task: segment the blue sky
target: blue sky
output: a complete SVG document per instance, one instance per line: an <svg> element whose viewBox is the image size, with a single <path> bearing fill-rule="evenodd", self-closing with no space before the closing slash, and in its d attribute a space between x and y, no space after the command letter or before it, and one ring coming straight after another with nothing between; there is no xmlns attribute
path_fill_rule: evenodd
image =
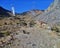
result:
<svg viewBox="0 0 60 48"><path fill-rule="evenodd" d="M11 7L14 6L15 7L15 11L19 13L24 12L29 10L36 9L42 10L47 9L49 5L54 1L52 0L1 0L0 2L0 6L1 6L6 9L11 10Z"/></svg>

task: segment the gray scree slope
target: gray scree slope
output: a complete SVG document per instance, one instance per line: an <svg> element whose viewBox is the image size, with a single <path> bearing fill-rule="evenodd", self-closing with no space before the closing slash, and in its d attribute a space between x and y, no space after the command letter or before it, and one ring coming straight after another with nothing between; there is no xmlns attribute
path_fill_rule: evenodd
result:
<svg viewBox="0 0 60 48"><path fill-rule="evenodd" d="M58 22L60 22L60 0L53 0L55 1L51 4L50 8L49 6L48 8L45 13L44 13L40 15L35 18L36 20L40 20L48 23L49 25L50 23L54 24Z"/></svg>

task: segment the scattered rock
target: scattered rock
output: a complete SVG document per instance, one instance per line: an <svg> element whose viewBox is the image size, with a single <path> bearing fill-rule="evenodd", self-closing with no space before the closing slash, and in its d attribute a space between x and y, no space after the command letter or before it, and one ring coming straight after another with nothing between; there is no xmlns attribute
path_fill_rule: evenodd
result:
<svg viewBox="0 0 60 48"><path fill-rule="evenodd" d="M24 29L23 32L25 34L30 34L30 32L26 32Z"/></svg>

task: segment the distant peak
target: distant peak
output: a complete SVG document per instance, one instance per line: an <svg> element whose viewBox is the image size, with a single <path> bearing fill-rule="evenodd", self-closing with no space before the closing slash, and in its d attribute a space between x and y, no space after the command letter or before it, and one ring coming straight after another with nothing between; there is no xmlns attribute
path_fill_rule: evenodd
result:
<svg viewBox="0 0 60 48"><path fill-rule="evenodd" d="M21 15L29 15L34 16L42 14L44 11L45 10L33 9L32 10L21 13Z"/></svg>
<svg viewBox="0 0 60 48"><path fill-rule="evenodd" d="M4 8L0 6L0 9L4 9Z"/></svg>
<svg viewBox="0 0 60 48"><path fill-rule="evenodd" d="M45 10L34 9L30 10L33 11L43 11Z"/></svg>
<svg viewBox="0 0 60 48"><path fill-rule="evenodd" d="M9 17L13 15L12 14L11 11L8 10L0 6L0 17L7 17L5 16Z"/></svg>
<svg viewBox="0 0 60 48"><path fill-rule="evenodd" d="M7 10L0 6L0 11L7 11Z"/></svg>

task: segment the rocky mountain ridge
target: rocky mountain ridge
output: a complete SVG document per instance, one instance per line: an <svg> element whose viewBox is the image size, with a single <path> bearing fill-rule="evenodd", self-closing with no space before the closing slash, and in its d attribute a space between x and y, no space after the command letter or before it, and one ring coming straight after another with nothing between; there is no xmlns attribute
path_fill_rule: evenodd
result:
<svg viewBox="0 0 60 48"><path fill-rule="evenodd" d="M56 24L52 24L52 23L56 22L54 21L58 22L58 19L60 23L60 17L59 19L60 15L59 17L60 13L60 11L59 13L60 9L58 8L54 8L57 6L54 5L52 9L53 10L50 10L47 12L36 10L32 10L18 15L18 13L16 16L12 16L7 18L4 18L0 19L0 48L60 48L60 24L58 23L59 24L54 23ZM52 25L53 26L48 25L51 23ZM59 8L60 3L59 5L57 5ZM56 0L54 1L58 1L60 0Z"/></svg>

